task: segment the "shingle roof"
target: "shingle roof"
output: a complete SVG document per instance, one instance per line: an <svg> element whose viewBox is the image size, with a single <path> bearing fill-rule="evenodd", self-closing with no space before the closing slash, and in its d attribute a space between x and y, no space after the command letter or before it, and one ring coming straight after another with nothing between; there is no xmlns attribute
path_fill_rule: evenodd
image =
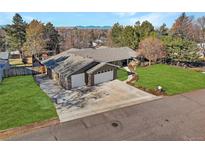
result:
<svg viewBox="0 0 205 154"><path fill-rule="evenodd" d="M0 59L4 60L8 60L9 58L9 52L0 52Z"/></svg>
<svg viewBox="0 0 205 154"><path fill-rule="evenodd" d="M94 60L89 58L85 58L80 56L65 52L64 52L45 60L41 62L49 68L50 68L64 77L67 77L71 75L77 71L83 68L89 64L93 62L94 62Z"/></svg>
<svg viewBox="0 0 205 154"><path fill-rule="evenodd" d="M127 59L135 57L137 57L137 55L135 51L127 47L116 48L112 48L107 47L103 48L99 48L95 49L91 48L79 49L73 49L67 50L68 52L85 57L93 58L95 60L99 62L109 62L121 60Z"/></svg>
<svg viewBox="0 0 205 154"><path fill-rule="evenodd" d="M136 52L131 49L127 47L117 48L110 48L106 47L108 48L91 49L93 48L79 49L75 49L73 48L70 50L65 51L57 55L53 56L46 60L42 61L42 63L56 72L61 74L62 76L67 77L71 75L77 71L83 68L94 61L101 62L101 63L90 69L89 72L98 69L98 68L103 66L109 62L115 61L132 58L132 57L136 57ZM110 64L108 65L113 65L111 64Z"/></svg>
<svg viewBox="0 0 205 154"><path fill-rule="evenodd" d="M15 51L11 51L10 54L13 55L19 55L20 53L21 52L17 50Z"/></svg>
<svg viewBox="0 0 205 154"><path fill-rule="evenodd" d="M119 66L108 63L102 62L98 64L87 71L87 73L92 73L102 67L106 65L109 65L115 67L119 67Z"/></svg>

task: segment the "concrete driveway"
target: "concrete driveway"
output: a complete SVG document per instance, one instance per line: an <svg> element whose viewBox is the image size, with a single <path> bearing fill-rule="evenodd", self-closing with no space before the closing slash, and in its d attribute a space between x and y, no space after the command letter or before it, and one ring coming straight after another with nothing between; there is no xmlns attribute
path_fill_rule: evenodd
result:
<svg viewBox="0 0 205 154"><path fill-rule="evenodd" d="M63 122L72 120L99 113L123 107L141 103L146 102L153 100L160 98L158 97L138 89L120 81L116 80L97 85L98 86L88 87L86 86L71 90L66 90L62 88L54 81L47 78L47 77L38 76L36 78L44 92L48 94L56 103L55 104L60 121Z"/></svg>

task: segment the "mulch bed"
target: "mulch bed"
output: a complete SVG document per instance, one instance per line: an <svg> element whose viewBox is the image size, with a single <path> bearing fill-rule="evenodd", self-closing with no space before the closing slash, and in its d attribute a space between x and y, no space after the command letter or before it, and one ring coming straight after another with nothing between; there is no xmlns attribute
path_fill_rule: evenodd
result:
<svg viewBox="0 0 205 154"><path fill-rule="evenodd" d="M161 92L157 90L152 89L148 89L140 86L135 86L137 85L130 83L126 83L137 88L144 91L152 94L158 96L169 96L165 93L167 92Z"/></svg>
<svg viewBox="0 0 205 154"><path fill-rule="evenodd" d="M5 130L0 131L0 140L3 140L13 136L26 133L32 131L37 130L37 129L46 127L58 124L60 123L59 119L55 118L56 119L51 119L46 121L38 122L37 122L27 125L21 127L13 128Z"/></svg>

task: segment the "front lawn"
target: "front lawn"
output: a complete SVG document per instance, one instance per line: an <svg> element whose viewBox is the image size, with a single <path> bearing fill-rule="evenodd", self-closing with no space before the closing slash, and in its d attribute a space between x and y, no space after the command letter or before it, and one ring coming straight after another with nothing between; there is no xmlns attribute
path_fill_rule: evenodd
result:
<svg viewBox="0 0 205 154"><path fill-rule="evenodd" d="M158 64L159 65L154 65L146 67L138 67L136 71L139 75L139 81L135 83L136 88L137 87L142 87L147 89L148 90L153 90L159 85L163 87L164 88L167 95L172 95L191 91L193 90L205 88L205 74L200 73L202 72L197 72L189 69L185 69L173 66Z"/></svg>
<svg viewBox="0 0 205 154"><path fill-rule="evenodd" d="M127 80L128 76L128 72L124 69L121 68L117 70L117 79L122 81Z"/></svg>
<svg viewBox="0 0 205 154"><path fill-rule="evenodd" d="M24 125L34 123L32 122L37 122L57 117L57 114L54 105L50 99L40 88L35 82L32 76L19 76L15 77L5 78L1 84L0 82L0 130L22 126Z"/></svg>

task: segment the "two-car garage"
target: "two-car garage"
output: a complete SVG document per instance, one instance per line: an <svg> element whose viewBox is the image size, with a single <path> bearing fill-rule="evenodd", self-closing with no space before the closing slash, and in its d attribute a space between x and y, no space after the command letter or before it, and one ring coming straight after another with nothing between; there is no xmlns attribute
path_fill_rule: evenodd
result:
<svg viewBox="0 0 205 154"><path fill-rule="evenodd" d="M104 72L100 72L96 74L94 74L94 83L95 85L101 83L108 81L110 81L114 79L114 75L113 70L111 70Z"/></svg>
<svg viewBox="0 0 205 154"><path fill-rule="evenodd" d="M95 85L105 82L110 81L115 79L114 75L114 73L115 75L114 70L111 69L105 70L98 71L92 74L88 74L84 73L76 74L71 76L71 88L75 88L83 86L88 85L92 86ZM87 80L86 78L87 76ZM91 84L88 84L89 83Z"/></svg>
<svg viewBox="0 0 205 154"><path fill-rule="evenodd" d="M116 78L117 70L116 66L112 64L106 63L101 63L97 65L91 69L86 72L88 76L88 85L92 86L95 85L105 82L113 80Z"/></svg>

